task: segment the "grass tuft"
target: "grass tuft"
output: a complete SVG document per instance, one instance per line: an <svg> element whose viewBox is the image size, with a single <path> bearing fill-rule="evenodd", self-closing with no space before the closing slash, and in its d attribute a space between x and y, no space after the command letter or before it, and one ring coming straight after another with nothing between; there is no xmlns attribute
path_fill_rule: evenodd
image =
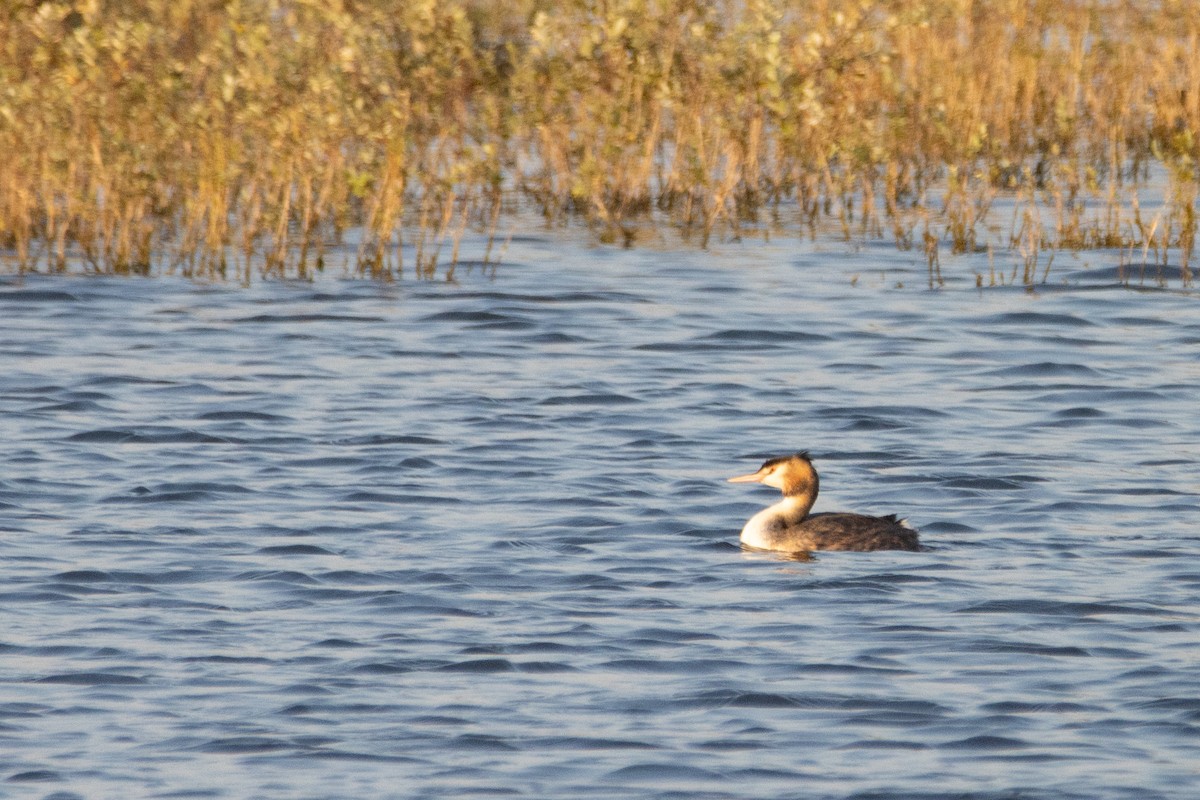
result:
<svg viewBox="0 0 1200 800"><path fill-rule="evenodd" d="M1195 0L1004 0L817 0L800 4L774 0L517 0L392 0L316 3L305 0L54 0L10 3L0 15L0 249L17 270L61 271L78 262L101 273L307 277L331 264L331 251L355 231L348 270L371 277L451 277L467 230L487 232L487 264L506 209L532 205L550 225L581 219L604 242L631 245L649 226L672 225L700 244L783 227L855 237L892 236L902 248L923 241L932 285L942 281L939 255L998 247L1019 254L1026 283L1045 279L1055 250L1105 247L1164 260L1172 249L1188 282L1195 237L1200 123L1200 6ZM1151 214L1137 200L1152 173L1165 189ZM1000 205L1013 209L1007 231L995 221Z"/></svg>

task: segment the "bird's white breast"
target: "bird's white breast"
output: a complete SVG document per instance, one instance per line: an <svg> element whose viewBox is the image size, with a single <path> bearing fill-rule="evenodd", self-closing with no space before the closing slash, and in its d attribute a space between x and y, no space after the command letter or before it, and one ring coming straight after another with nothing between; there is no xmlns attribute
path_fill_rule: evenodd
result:
<svg viewBox="0 0 1200 800"><path fill-rule="evenodd" d="M773 536L772 531L777 527L776 519L781 514L778 504L762 510L749 519L742 530L740 538L741 542L749 546L764 549L772 549Z"/></svg>

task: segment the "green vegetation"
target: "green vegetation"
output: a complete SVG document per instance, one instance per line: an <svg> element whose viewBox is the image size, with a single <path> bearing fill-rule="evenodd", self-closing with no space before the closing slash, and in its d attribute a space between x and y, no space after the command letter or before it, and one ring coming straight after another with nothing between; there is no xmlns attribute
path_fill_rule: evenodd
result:
<svg viewBox="0 0 1200 800"><path fill-rule="evenodd" d="M603 241L632 242L647 225L672 225L698 242L791 225L813 233L829 224L846 236L887 236L925 249L933 276L940 246L961 252L995 244L1024 258L1026 280L1041 279L1047 250L1111 246L1140 254L1177 249L1186 268L1196 234L1197 160L1200 155L1200 3L1195 0L810 0L518 0L509 3L463 0L7 0L0 11L0 252L17 269L63 270L79 262L98 272L304 275L323 267L345 231L358 248L349 268L371 276L452 274L464 230L498 231L507 208L532 205L551 223L583 219ZM1140 208L1137 191L1153 169L1167 190L1153 216ZM997 228L992 210L998 197L1016 211Z"/></svg>

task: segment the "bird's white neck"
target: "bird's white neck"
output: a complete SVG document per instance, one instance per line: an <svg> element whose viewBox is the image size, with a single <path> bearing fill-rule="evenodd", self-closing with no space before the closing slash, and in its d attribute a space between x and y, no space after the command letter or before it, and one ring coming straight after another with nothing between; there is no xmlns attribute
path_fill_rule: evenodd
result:
<svg viewBox="0 0 1200 800"><path fill-rule="evenodd" d="M779 502L755 514L746 524L741 533L741 541L748 546L766 549L774 549L773 542L784 535L789 527L797 525L806 517L816 498L809 495L786 496Z"/></svg>

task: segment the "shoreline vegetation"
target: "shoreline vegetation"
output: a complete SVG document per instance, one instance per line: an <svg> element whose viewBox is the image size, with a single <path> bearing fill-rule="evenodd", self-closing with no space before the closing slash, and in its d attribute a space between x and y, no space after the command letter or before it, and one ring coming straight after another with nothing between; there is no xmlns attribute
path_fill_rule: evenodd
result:
<svg viewBox="0 0 1200 800"><path fill-rule="evenodd" d="M1015 280L1044 281L1057 249L1117 248L1132 261L1166 263L1169 249L1185 285L1191 282L1200 151L1200 0L811 0L518 0L502 4L484 0L71 0L15 0L0 11L0 260L12 271L68 271L250 278L251 274L304 278L342 258L350 274L452 278L465 232L486 233L485 265L502 251L504 221L515 208L537 211L548 225L586 223L600 241L630 246L654 226L669 226L697 245L782 230L891 240L925 253L933 284L940 254L998 248L1022 265ZM1151 174L1162 200L1142 207Z"/></svg>

